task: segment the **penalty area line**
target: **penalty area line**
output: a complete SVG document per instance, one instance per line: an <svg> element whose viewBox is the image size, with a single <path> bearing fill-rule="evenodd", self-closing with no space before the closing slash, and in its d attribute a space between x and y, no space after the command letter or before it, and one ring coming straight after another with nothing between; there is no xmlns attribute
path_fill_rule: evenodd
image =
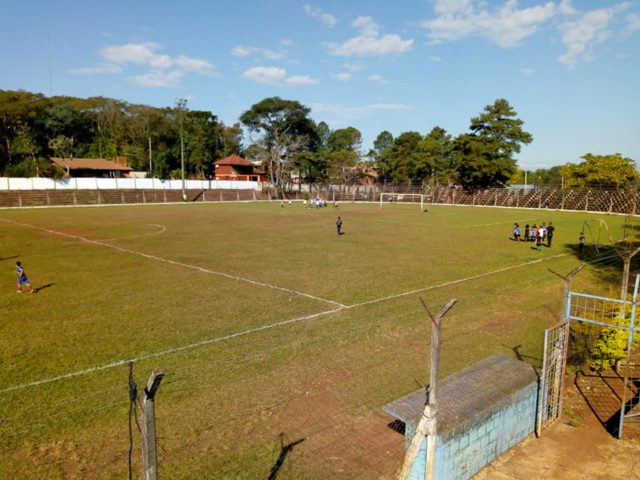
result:
<svg viewBox="0 0 640 480"><path fill-rule="evenodd" d="M140 256L149 259L165 263L195 270L205 273L220 276L226 278L244 282L254 285L281 291L337 306L344 309L346 305L337 302L312 295L307 293L270 284L201 267L157 256L107 243L103 241L93 240L77 235L70 234L32 225L26 223L5 219L0 219L5 222L29 228L35 230L44 231L56 235L83 241L90 244L111 248L121 252Z"/></svg>

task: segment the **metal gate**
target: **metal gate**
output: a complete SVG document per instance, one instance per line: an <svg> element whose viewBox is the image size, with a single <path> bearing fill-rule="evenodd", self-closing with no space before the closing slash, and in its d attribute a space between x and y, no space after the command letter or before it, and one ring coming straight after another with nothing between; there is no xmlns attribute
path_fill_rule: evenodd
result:
<svg viewBox="0 0 640 480"><path fill-rule="evenodd" d="M562 411L563 383L567 356L569 333L569 321L565 321L560 324L545 330L543 364L540 376L540 380L538 404L538 416L536 426L536 432L539 436L543 430L558 420Z"/></svg>

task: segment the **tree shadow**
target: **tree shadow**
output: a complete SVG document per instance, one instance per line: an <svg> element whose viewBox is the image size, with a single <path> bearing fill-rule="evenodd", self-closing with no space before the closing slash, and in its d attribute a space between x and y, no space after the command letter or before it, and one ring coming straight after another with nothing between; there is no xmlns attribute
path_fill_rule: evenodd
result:
<svg viewBox="0 0 640 480"><path fill-rule="evenodd" d="M51 287L55 285L55 283L50 283L34 288L33 292L35 293L39 293L40 291Z"/></svg>
<svg viewBox="0 0 640 480"><path fill-rule="evenodd" d="M305 441L305 438L301 438L285 445L281 445L281 448L279 456L273 466L268 477L268 480L275 480L284 464L285 461L290 452L299 444ZM281 444L283 444L284 434L280 433Z"/></svg>
<svg viewBox="0 0 640 480"><path fill-rule="evenodd" d="M615 246L611 245L598 246L588 245L581 251L578 244L572 244L566 246L567 253L571 254L581 261L594 268L596 274L599 280L606 283L615 284L619 284L624 266L618 250ZM637 269L640 265L640 258L637 256L632 259L631 266L632 270Z"/></svg>
<svg viewBox="0 0 640 480"><path fill-rule="evenodd" d="M629 379L635 390L629 400L622 405L621 391L624 379L616 372L607 375L600 372L588 373L581 369L576 372L574 380L574 385L593 414L607 432L617 438L619 431L621 410L626 415L640 403L640 379Z"/></svg>

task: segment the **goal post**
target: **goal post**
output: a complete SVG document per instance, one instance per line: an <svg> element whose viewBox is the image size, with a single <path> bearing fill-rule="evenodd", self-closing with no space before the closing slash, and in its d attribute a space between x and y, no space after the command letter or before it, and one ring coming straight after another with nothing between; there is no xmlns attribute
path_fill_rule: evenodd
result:
<svg viewBox="0 0 640 480"><path fill-rule="evenodd" d="M384 203L416 203L420 202L420 211L423 212L424 210L424 194L410 193L400 193L382 192L380 195L380 209L382 209Z"/></svg>

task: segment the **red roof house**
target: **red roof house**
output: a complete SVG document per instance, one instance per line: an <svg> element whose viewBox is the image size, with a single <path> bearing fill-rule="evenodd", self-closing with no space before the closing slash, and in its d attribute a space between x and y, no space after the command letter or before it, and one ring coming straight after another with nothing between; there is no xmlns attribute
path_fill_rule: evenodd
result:
<svg viewBox="0 0 640 480"><path fill-rule="evenodd" d="M110 160L95 158L62 158L54 157L49 160L57 167L63 170L65 177L96 177L111 178L126 177L132 169L127 165L127 161L125 157L115 157L114 160Z"/></svg>
<svg viewBox="0 0 640 480"><path fill-rule="evenodd" d="M239 156L234 154L233 154L214 163L214 175L216 180L233 180L256 181L262 182L266 180L266 175L264 172L257 169L254 163Z"/></svg>

